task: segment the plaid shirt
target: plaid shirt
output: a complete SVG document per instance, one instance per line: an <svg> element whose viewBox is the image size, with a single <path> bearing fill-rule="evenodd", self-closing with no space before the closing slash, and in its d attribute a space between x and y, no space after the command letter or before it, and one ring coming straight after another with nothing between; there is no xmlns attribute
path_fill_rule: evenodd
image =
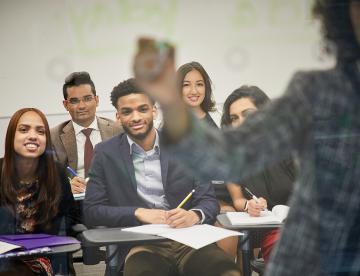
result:
<svg viewBox="0 0 360 276"><path fill-rule="evenodd" d="M284 96L274 101L262 110L249 117L239 129L229 130L222 133L194 120L189 134L177 145L169 145L169 149L195 174L205 179L225 179L238 182L248 176L261 171L269 164L283 160L290 151L299 159L299 177L290 202L291 208L280 239L267 269L268 275L337 275L341 273L356 275L360 274L360 91L360 74L357 64L339 65L334 69L326 71L300 72L294 75Z"/></svg>

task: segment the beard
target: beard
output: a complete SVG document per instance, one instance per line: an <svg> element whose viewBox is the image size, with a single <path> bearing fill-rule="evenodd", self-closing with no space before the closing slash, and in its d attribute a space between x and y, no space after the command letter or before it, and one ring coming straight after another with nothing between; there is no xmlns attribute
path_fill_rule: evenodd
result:
<svg viewBox="0 0 360 276"><path fill-rule="evenodd" d="M125 132L132 140L136 140L141 141L145 139L149 134L153 128L153 120L151 120L146 126L146 128L144 132L140 133L133 133L131 129L128 127L124 125L122 125L123 128Z"/></svg>

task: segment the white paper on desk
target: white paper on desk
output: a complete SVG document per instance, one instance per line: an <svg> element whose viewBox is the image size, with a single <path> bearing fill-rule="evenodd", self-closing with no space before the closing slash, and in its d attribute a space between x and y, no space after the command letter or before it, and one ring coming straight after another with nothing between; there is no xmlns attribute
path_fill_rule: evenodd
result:
<svg viewBox="0 0 360 276"><path fill-rule="evenodd" d="M1 241L0 242L0 254L1 254L5 253L14 249L21 248L21 246L16 245L9 243Z"/></svg>
<svg viewBox="0 0 360 276"><path fill-rule="evenodd" d="M196 225L190 227L175 229L173 229L170 231L159 234L161 236L178 242L186 245L195 249L198 249L217 241L228 237L235 236L243 235L242 233L235 231L229 230L222 228L213 226L206 224Z"/></svg>
<svg viewBox="0 0 360 276"><path fill-rule="evenodd" d="M127 231L136 233L149 234L157 235L163 237L173 240L186 245L195 249L198 249L222 239L232 236L242 235L242 233L213 226L206 224L199 225L195 225L190 227L174 229L169 226L165 224L149 224L135 227L131 227L122 229L122 231Z"/></svg>
<svg viewBox="0 0 360 276"><path fill-rule="evenodd" d="M259 217L251 217L248 213L244 212L227 212L226 215L232 225L237 226L246 225L250 225L273 224L281 224L286 217L289 209L289 207L285 205L277 205L273 207L272 211L262 211Z"/></svg>
<svg viewBox="0 0 360 276"><path fill-rule="evenodd" d="M122 231L126 231L130 232L146 234L158 235L165 232L170 231L173 229L169 225L165 224L147 224L143 225L134 227L123 228Z"/></svg>

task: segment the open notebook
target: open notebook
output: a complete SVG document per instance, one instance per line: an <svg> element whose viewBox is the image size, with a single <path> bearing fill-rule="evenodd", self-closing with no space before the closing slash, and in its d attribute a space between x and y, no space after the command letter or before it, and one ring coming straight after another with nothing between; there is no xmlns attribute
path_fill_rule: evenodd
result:
<svg viewBox="0 0 360 276"><path fill-rule="evenodd" d="M244 212L227 212L226 215L232 225L237 226L246 225L250 225L273 224L281 224L287 216L289 208L288 206L284 205L277 205L273 207L272 211L266 210L267 211L262 211L260 216L258 217L251 217L248 213Z"/></svg>

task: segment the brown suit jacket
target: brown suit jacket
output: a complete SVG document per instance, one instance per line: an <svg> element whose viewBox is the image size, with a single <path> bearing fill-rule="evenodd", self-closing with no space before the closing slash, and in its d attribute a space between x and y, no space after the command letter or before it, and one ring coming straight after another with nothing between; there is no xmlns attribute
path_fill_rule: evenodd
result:
<svg viewBox="0 0 360 276"><path fill-rule="evenodd" d="M77 155L77 148L74 128L71 120L62 123L56 126L50 130L51 138L56 159L64 166L69 166L72 168L77 169L78 160ZM102 141L106 140L122 132L122 128L113 121L109 119L101 117L97 117L98 126L101 134Z"/></svg>

